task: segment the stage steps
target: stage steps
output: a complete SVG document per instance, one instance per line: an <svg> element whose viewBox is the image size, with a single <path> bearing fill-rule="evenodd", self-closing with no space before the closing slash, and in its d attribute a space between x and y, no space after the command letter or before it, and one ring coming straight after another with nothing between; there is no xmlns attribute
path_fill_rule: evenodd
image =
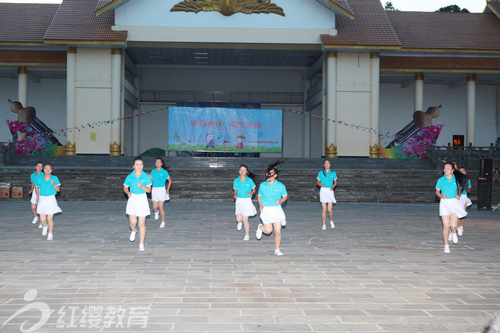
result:
<svg viewBox="0 0 500 333"><path fill-rule="evenodd" d="M439 170L381 170L368 169L364 170L336 169L339 183L335 194L339 202L419 203L436 203L434 192L436 181L443 173ZM118 169L106 167L86 168L59 168L55 167L54 172L60 179L62 186L58 200L85 201L113 201L126 200L123 190L123 183L127 175L132 172L131 167ZM171 201L233 201L232 188L233 181L237 176L237 169L210 168L206 169L173 169L169 171L172 178ZM315 202L319 201L316 179L319 168L301 170L281 168L279 178L287 187L291 202ZM33 171L33 167L2 167L0 182L9 182L14 186L22 186L24 191L24 199L27 200L30 182L29 177ZM473 189L470 197L475 202L477 195L477 172L470 172ZM264 170L259 168L255 167L257 185L264 181ZM492 202L500 202L497 197Z"/></svg>

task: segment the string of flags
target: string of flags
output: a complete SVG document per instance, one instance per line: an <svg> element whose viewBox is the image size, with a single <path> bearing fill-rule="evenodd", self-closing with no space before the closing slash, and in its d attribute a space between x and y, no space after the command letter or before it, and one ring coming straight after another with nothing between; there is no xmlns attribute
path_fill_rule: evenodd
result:
<svg viewBox="0 0 500 333"><path fill-rule="evenodd" d="M66 136L67 133L80 132L84 130L99 128L102 126L112 125L116 122L122 121L124 120L142 116L164 110L168 110L168 107L162 107L154 109L114 119L95 122L89 122L74 127L57 130L53 133L60 136ZM377 134L381 137L394 138L394 134L391 135L390 132L382 133L375 129L369 127L348 123L344 121L326 118L304 111L288 109L283 109L283 111L299 114L310 117L311 118L334 123L355 129ZM2 148L15 144L9 139L8 142L4 143Z"/></svg>

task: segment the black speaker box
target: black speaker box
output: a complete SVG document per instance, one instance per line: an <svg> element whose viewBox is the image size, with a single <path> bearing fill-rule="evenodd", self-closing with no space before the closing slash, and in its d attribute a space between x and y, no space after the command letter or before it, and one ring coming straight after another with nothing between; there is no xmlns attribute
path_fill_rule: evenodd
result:
<svg viewBox="0 0 500 333"><path fill-rule="evenodd" d="M478 186L477 205L477 209L480 210L491 210L492 208L492 180L493 179L489 178L480 177L479 179L478 177Z"/></svg>
<svg viewBox="0 0 500 333"><path fill-rule="evenodd" d="M481 159L480 162L480 177L483 178L490 178L492 177L493 167L492 159Z"/></svg>

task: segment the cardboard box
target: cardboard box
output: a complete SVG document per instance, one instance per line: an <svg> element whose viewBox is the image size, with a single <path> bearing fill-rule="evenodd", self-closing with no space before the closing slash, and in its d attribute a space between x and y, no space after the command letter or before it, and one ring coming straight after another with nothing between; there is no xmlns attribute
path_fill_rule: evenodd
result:
<svg viewBox="0 0 500 333"><path fill-rule="evenodd" d="M0 187L0 199L5 199L10 198L10 188L2 187Z"/></svg>
<svg viewBox="0 0 500 333"><path fill-rule="evenodd" d="M23 198L23 188L21 187L12 187L12 189L11 194L12 198L21 199Z"/></svg>

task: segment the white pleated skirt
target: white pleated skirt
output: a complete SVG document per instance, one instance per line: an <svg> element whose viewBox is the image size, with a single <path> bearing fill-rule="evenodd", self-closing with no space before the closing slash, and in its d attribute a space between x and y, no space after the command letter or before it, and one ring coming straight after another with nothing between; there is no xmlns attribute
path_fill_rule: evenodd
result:
<svg viewBox="0 0 500 333"><path fill-rule="evenodd" d="M126 214L130 215L134 215L138 217L149 216L150 214L150 209L146 193L140 194L134 194L132 193L131 197L128 199L126 209Z"/></svg>
<svg viewBox="0 0 500 333"><path fill-rule="evenodd" d="M467 194L462 194L460 197L460 202L463 208L464 204L465 205L468 207L472 205L472 203L470 199L468 198Z"/></svg>
<svg viewBox="0 0 500 333"><path fill-rule="evenodd" d="M447 199L440 199L439 214L441 216L446 216L450 215L454 213L459 217L457 218L462 218L466 216L467 214L468 213L464 210L463 206L460 201L454 197L453 198Z"/></svg>
<svg viewBox="0 0 500 333"><path fill-rule="evenodd" d="M330 190L330 188L324 187L322 187L319 194L321 203L328 203L333 202L331 203L336 203L335 194L334 196L334 191Z"/></svg>
<svg viewBox="0 0 500 333"><path fill-rule="evenodd" d="M269 224L273 223L280 222L284 225L286 224L286 217L282 208L281 205L277 205L279 206L266 207L265 206L260 214L260 217L262 221L263 224Z"/></svg>
<svg viewBox="0 0 500 333"><path fill-rule="evenodd" d="M52 215L58 213L62 212L62 211L58 205L54 194L51 196L40 196L40 198L37 205L37 213L40 214Z"/></svg>
<svg viewBox="0 0 500 333"><path fill-rule="evenodd" d="M235 215L240 214L243 216L254 216L258 213L253 203L251 198L237 198L235 204Z"/></svg>
<svg viewBox="0 0 500 333"><path fill-rule="evenodd" d="M35 189L34 188L32 193L30 202L33 204L37 204L36 198L37 198Z"/></svg>
<svg viewBox="0 0 500 333"><path fill-rule="evenodd" d="M153 187L152 190L151 195L152 201L161 202L170 200L170 198L169 194L166 193L166 188L164 187Z"/></svg>

